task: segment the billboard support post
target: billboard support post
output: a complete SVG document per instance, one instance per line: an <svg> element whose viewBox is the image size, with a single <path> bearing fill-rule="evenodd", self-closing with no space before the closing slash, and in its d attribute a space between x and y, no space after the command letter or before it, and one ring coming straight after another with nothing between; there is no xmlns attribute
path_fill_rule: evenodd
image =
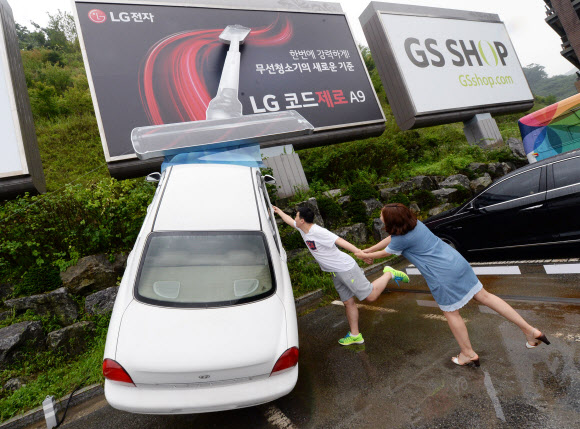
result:
<svg viewBox="0 0 580 429"><path fill-rule="evenodd" d="M273 174L276 179L277 197L283 198L295 196L297 188L307 192L309 188L307 179L305 175L304 170L298 155L294 150L293 145L287 145L260 149L263 161L267 168L271 168Z"/></svg>
<svg viewBox="0 0 580 429"><path fill-rule="evenodd" d="M286 198L293 197L296 193L297 189L304 191L309 191L309 186L300 159L297 153L294 152L286 154L282 154L264 159L264 163L267 167L272 169L273 174L276 179L277 198Z"/></svg>
<svg viewBox="0 0 580 429"><path fill-rule="evenodd" d="M495 147L504 143L504 142L496 122L489 113L475 115L472 119L464 122L464 133L467 139L468 143L477 145L483 148L490 147Z"/></svg>

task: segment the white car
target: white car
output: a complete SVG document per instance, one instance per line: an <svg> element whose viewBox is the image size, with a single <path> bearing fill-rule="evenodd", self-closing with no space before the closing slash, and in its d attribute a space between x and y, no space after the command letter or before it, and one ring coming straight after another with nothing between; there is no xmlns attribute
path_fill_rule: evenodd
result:
<svg viewBox="0 0 580 429"><path fill-rule="evenodd" d="M106 342L103 366L106 400L115 408L135 413L156 414L177 414L216 411L252 406L274 400L289 393L296 385L298 374L298 337L296 311L286 259L262 176L258 169L234 165L206 165L174 165L164 171L128 262L113 309Z"/></svg>

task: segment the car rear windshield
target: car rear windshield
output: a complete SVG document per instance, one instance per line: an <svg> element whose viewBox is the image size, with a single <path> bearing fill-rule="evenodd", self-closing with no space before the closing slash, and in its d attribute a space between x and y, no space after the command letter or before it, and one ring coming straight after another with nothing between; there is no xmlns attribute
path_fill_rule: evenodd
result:
<svg viewBox="0 0 580 429"><path fill-rule="evenodd" d="M136 298L140 301L156 305L176 307L215 307L237 305L262 299L275 293L275 279L272 269L270 254L263 234L258 232L161 232L151 234L148 238L140 265L135 286Z"/></svg>

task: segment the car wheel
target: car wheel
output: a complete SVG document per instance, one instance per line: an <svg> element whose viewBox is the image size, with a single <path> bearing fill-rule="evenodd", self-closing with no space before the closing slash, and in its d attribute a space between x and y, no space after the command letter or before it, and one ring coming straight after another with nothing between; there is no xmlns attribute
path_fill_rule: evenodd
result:
<svg viewBox="0 0 580 429"><path fill-rule="evenodd" d="M454 249L460 252L461 252L461 248L460 247L456 241L448 237L440 237L442 241L449 245L450 246Z"/></svg>

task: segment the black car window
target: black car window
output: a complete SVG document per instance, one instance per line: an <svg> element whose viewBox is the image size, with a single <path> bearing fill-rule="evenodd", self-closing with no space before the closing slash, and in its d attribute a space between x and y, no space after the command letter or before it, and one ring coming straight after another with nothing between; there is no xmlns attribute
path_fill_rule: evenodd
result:
<svg viewBox="0 0 580 429"><path fill-rule="evenodd" d="M537 168L530 171L511 177L492 187L477 198L474 203L476 207L484 207L522 197L532 195L539 192L540 184L540 178L541 168Z"/></svg>
<svg viewBox="0 0 580 429"><path fill-rule="evenodd" d="M574 184L580 183L580 157L577 157L564 161L553 164L554 174L554 187L558 188Z"/></svg>

